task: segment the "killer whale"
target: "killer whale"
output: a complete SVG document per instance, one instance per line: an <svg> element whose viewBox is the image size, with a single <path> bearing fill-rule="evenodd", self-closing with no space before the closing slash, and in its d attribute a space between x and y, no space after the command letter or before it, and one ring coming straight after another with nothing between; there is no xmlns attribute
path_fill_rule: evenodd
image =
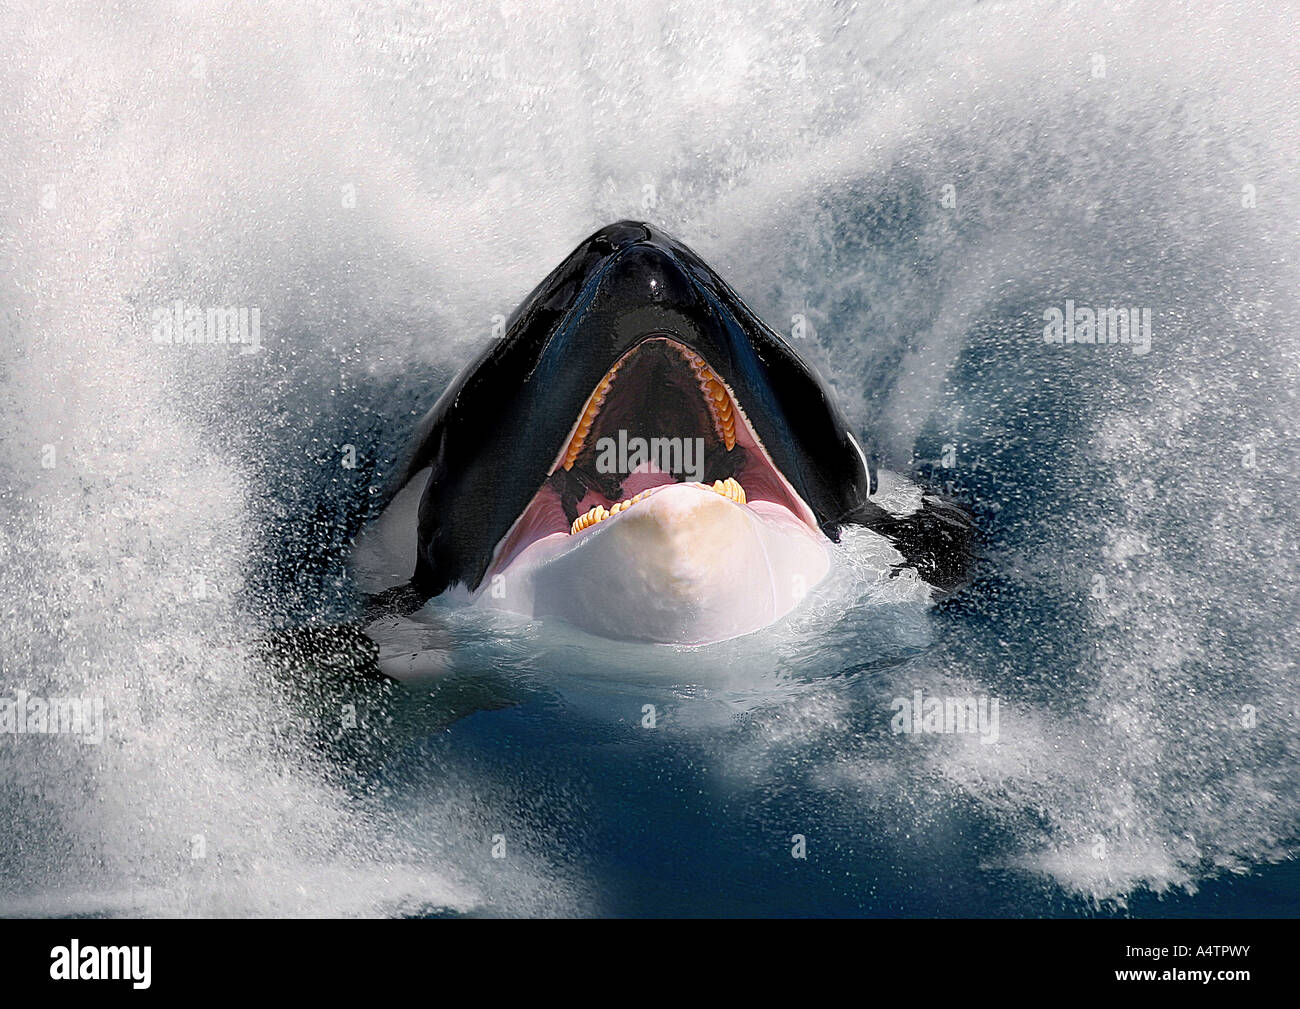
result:
<svg viewBox="0 0 1300 1009"><path fill-rule="evenodd" d="M912 515L894 515L870 500L878 485L875 468L822 380L699 256L662 230L642 222L624 221L602 228L584 241L539 284L506 321L505 332L454 379L418 427L391 486L381 536L414 546L414 560L390 562L386 600L408 610L447 591L531 615L557 615L605 637L687 644L721 639L756 629L786 614L827 571L827 550L847 524L867 525L888 535L908 561L946 588L964 576L972 536L964 511L929 496ZM621 445L694 438L701 447L700 479L685 481L667 467L644 462L611 472L595 446L615 441Z"/></svg>

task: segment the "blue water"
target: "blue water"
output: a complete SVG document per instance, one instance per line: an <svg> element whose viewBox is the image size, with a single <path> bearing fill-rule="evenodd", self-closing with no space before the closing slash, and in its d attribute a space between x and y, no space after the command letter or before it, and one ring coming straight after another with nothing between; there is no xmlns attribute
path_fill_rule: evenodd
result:
<svg viewBox="0 0 1300 1009"><path fill-rule="evenodd" d="M1263 8L951 4L679 8L637 2L605 12L498 5L467 13L418 3L251 6L229 17L162 2L55 15L22 3L0 16L4 94L17 114L0 141L0 286L3 525L0 694L91 695L106 705L104 742L0 734L0 799L13 815L0 844L0 912L29 914L1294 916L1300 907L1297 646L1297 96L1294 13ZM346 556L413 424L535 281L595 227L626 216L654 221L697 249L776 330L810 324L798 349L828 377L852 422L886 468L942 489L971 509L986 545L972 584L932 606L865 532L845 537L833 574L789 620L745 640L693 651L626 647L439 604L367 640ZM174 303L260 307L263 350L153 343L151 313ZM999 738L894 734L892 702L915 693L998 699ZM1044 314L1066 304L1151 310L1151 347L1045 344ZM378 661L406 657L434 675L403 686L377 675Z"/></svg>

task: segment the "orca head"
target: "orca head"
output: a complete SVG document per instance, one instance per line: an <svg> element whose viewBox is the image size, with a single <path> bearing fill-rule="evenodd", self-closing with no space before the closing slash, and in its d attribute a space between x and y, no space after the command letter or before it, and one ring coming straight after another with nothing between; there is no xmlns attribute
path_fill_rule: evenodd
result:
<svg viewBox="0 0 1300 1009"><path fill-rule="evenodd" d="M426 597L460 584L491 604L537 615L554 613L607 637L694 644L747 632L781 617L827 572L826 546L874 490L875 473L821 379L690 249L648 224L626 221L604 227L578 246L513 313L502 336L455 380L427 417L406 473L429 471L418 512L418 553L412 585Z"/></svg>

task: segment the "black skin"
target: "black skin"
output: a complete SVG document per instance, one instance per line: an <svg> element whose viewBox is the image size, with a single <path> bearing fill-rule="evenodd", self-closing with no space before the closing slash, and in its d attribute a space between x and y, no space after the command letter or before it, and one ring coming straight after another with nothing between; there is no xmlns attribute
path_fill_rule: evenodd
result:
<svg viewBox="0 0 1300 1009"><path fill-rule="evenodd" d="M812 510L822 531L835 542L845 524L863 524L887 534L909 561L941 588L961 582L970 555L971 525L964 511L930 497L918 516L898 520L867 499L875 487L875 474L851 442L847 423L822 380L690 249L648 224L626 221L605 227L584 241L530 294L508 320L504 336L483 351L450 385L420 426L395 490L426 465L432 470L420 503L417 566L410 585L384 594L395 608L406 610L458 583L476 589L490 565L492 552L545 480L588 396L614 362L651 335L666 335L701 355L733 391L774 463ZM567 509L583 496L582 477L560 476L558 485Z"/></svg>
<svg viewBox="0 0 1300 1009"><path fill-rule="evenodd" d="M968 580L978 547L977 536L969 514L955 502L935 495L925 494L920 511L898 518L869 500L854 514L854 521L886 537L905 559L903 566L916 569L922 579L944 594L954 591Z"/></svg>

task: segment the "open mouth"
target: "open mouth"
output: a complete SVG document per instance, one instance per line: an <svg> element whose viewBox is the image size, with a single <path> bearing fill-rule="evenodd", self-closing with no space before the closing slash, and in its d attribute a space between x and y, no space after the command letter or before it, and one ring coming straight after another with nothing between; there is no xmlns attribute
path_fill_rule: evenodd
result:
<svg viewBox="0 0 1300 1009"><path fill-rule="evenodd" d="M587 537L667 489L682 484L711 489L737 506L759 514L782 513L817 533L816 516L770 459L734 393L703 357L667 335L650 334L612 365L588 397L546 479L495 551L491 570L499 570L530 545L548 536Z"/></svg>

